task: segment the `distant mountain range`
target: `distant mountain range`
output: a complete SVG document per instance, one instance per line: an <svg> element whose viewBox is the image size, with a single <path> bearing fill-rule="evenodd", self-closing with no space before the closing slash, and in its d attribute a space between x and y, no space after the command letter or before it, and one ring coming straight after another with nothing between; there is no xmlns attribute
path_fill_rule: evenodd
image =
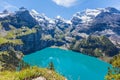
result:
<svg viewBox="0 0 120 80"><path fill-rule="evenodd" d="M55 46L63 46L69 49L72 43L73 45L74 41L80 41L84 39L88 38L88 36L106 36L118 49L120 46L120 11L116 9L111 7L105 8L91 9L87 9L81 12L78 12L74 14L70 20L66 20L58 15L56 18L52 19L48 17L43 14L38 13L37 11L33 10L30 11L23 7L22 7L19 9L20 10L13 13L11 13L6 10L5 10L1 13L0 14L0 36L9 42L13 42L10 40L12 40L16 41L17 45L17 48L15 45L15 50L19 50L26 54L42 49L46 47ZM1 42L1 44L5 43L6 42ZM21 42L21 44L19 45L17 44Z"/></svg>

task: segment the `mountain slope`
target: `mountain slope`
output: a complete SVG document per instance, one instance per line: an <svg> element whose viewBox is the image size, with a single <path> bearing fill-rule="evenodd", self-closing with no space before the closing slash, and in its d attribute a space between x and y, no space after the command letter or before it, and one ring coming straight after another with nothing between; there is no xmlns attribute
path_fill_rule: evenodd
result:
<svg viewBox="0 0 120 80"><path fill-rule="evenodd" d="M90 9L86 9L86 10L82 12L78 12L75 14L73 16L71 20L66 20L63 18L62 18L59 16L53 19L49 18L43 14L39 14L37 11L33 10L30 11L23 7L19 9L21 10L11 13L7 12L8 15L4 16L5 17L0 17L0 36L8 41L13 40L21 40L21 43L23 43L18 45L20 46L14 49L22 51L25 54L27 54L41 49L52 46L63 46L67 48L70 48L70 45L73 44L74 41L80 41L86 38L87 39L89 35L98 36L106 36L112 42L113 42L112 46L119 48L120 40L120 11L114 8L110 7L106 8ZM110 55L114 54L118 54L116 53L111 53ZM2 15L7 13L5 13L3 11ZM96 46L95 46L96 48L98 47Z"/></svg>
<svg viewBox="0 0 120 80"><path fill-rule="evenodd" d="M108 56L113 56L117 54L118 52L118 50L114 45L108 38L104 36L99 36L101 37L97 36L90 36L86 39L84 39L80 41L75 41L75 43L71 45L70 49L74 50L75 51L81 52L91 56L101 57Z"/></svg>

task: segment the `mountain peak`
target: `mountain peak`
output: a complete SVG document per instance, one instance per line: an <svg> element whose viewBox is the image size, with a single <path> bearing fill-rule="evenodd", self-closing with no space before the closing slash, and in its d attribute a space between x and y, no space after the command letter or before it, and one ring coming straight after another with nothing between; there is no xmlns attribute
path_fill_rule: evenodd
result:
<svg viewBox="0 0 120 80"><path fill-rule="evenodd" d="M0 13L0 18L3 18L9 16L11 13L12 15L12 13L5 9L6 10L2 10L4 11Z"/></svg>
<svg viewBox="0 0 120 80"><path fill-rule="evenodd" d="M59 15L55 17L55 22L62 22L66 23L71 24L71 21L69 20L67 20L63 18Z"/></svg>
<svg viewBox="0 0 120 80"><path fill-rule="evenodd" d="M59 15L54 18L56 19L62 19L60 20L64 19Z"/></svg>
<svg viewBox="0 0 120 80"><path fill-rule="evenodd" d="M21 7L20 9L19 7L19 11L26 11L28 9L24 7Z"/></svg>
<svg viewBox="0 0 120 80"><path fill-rule="evenodd" d="M88 23L93 20L96 16L102 12L102 9L87 9L81 12L77 12L76 14L74 14L72 19L75 19L80 21L80 23Z"/></svg>
<svg viewBox="0 0 120 80"><path fill-rule="evenodd" d="M35 14L39 14L36 10L32 9L31 12L31 13Z"/></svg>
<svg viewBox="0 0 120 80"><path fill-rule="evenodd" d="M96 17L103 12L104 14L104 12L115 13L120 13L120 11L112 7L108 7L106 8L101 8L91 9L87 9L81 12L76 12L78 13L74 14L72 19L74 19L71 21L77 20L77 24L79 20L79 23L84 23L88 24L89 23Z"/></svg>
<svg viewBox="0 0 120 80"><path fill-rule="evenodd" d="M6 9L2 11L4 12L2 13L6 14L11 13Z"/></svg>
<svg viewBox="0 0 120 80"><path fill-rule="evenodd" d="M109 7L105 8L105 9L112 13L120 13L120 11L115 8L111 7Z"/></svg>

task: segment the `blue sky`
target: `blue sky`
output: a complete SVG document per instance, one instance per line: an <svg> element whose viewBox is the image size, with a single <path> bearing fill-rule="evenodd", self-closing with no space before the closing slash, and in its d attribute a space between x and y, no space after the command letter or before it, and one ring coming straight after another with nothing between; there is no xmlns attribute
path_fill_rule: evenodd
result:
<svg viewBox="0 0 120 80"><path fill-rule="evenodd" d="M62 17L67 18L65 19L70 19L72 16L74 14L79 11L79 12L84 10L88 8L95 9L93 8L98 8L113 7L120 9L120 0L0 0L0 11L3 11L5 9L12 10L16 10L23 6L28 9L30 9L28 10L34 9L40 13L44 13L47 16L51 18L53 18L59 15Z"/></svg>

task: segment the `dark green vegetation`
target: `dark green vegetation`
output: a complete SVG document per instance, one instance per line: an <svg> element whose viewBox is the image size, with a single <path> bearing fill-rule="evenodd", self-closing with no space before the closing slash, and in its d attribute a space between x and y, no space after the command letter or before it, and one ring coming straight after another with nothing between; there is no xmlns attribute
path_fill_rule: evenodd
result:
<svg viewBox="0 0 120 80"><path fill-rule="evenodd" d="M118 52L118 50L114 42L114 45L109 39L111 35L104 34L98 35L98 33L96 32L103 30L103 32L108 29L109 26L110 30L108 30L108 32L113 30L112 29L110 25L106 25L106 24L107 22L103 23L97 22L98 23L91 26L88 26L89 28L86 29L82 28L83 27L87 27L87 26L83 26L80 24L78 24L82 22L80 21L82 20L76 19L78 17L79 19L79 15L76 14L76 18L75 17L74 19L75 15L71 21L71 23L68 23L64 20L62 18L53 20L51 19L56 24L52 23L54 24L49 23L50 21L50 19L46 18L47 17L39 14L35 14L34 12L30 11L23 7L18 11L14 12L14 15L12 12L11 14L7 16L2 18L1 16L0 21L0 45L2 45L8 43L12 43L15 45L11 47L13 47L15 51L19 51L24 54L29 54L36 51L40 50L44 48L52 46L56 46L60 47L63 46L72 50L80 52L85 53L88 55L94 56L97 57L107 56L107 57L116 55ZM116 42L118 42L117 46L119 46L119 41L116 40ZM112 16L114 16L107 13L106 15ZM75 26L74 22L77 22L77 25ZM105 28L106 29L97 30L101 28ZM115 16L115 21L118 20ZM112 23L112 20L110 20L109 23ZM79 26L81 26L82 27L80 29ZM112 32L116 33L115 31ZM106 9L110 10L107 8L106 8ZM95 21L97 19L96 17ZM97 28L97 29L95 28L96 26ZM90 30L86 30L89 29L91 29ZM2 51L4 50L2 49L1 49ZM112 9L114 8L109 8ZM101 16L100 19L101 21ZM38 18L37 20L35 19ZM105 24L105 25L101 25L104 24ZM106 36L101 36L104 35ZM40 18L40 22L39 20ZM93 29L94 27L94 31ZM81 31L82 29L82 33ZM117 35L119 35L118 33ZM116 27L115 28L116 30ZM76 30L77 29L79 30ZM92 32L91 30L92 29Z"/></svg>
<svg viewBox="0 0 120 80"><path fill-rule="evenodd" d="M21 59L23 55L20 51L15 51L13 47L11 46L16 46L12 43L6 43L1 45L0 44L0 49L2 49L0 52L0 69L1 71L6 70L17 70L15 69L19 66L19 62L23 61Z"/></svg>
<svg viewBox="0 0 120 80"><path fill-rule="evenodd" d="M119 55L114 56L112 60L109 62L114 66L112 68L108 68L108 73L106 77L105 76L106 80L120 80L120 54L117 54Z"/></svg>
<svg viewBox="0 0 120 80"><path fill-rule="evenodd" d="M29 67L29 65L25 63L21 60L22 56L42 49L48 47L52 46L56 46L60 47L63 46L71 50L77 51L88 55L98 57L100 58L105 57L112 57L117 54L118 54L120 46L119 42L120 28L119 26L120 16L115 14L113 14L115 13L110 11L106 13L102 12L95 18L93 22L87 25L86 24L81 24L81 19L78 18L82 16L80 14L75 16L72 18L71 23L67 23L66 20L60 19L51 20L56 23L52 23L52 25L46 16L35 14L33 11L31 14L31 12L24 8L20 8L20 10L13 13L10 13L8 16L4 17L0 17L0 71L9 70L11 71L20 70L25 67ZM52 62L49 65L48 69L53 70L54 70L54 66ZM111 42L110 38L114 38L117 44ZM113 31L114 35L108 34ZM107 32L106 31L108 32L103 34L103 32ZM118 35L117 39L115 34L116 35ZM119 14L119 11L116 13ZM13 73L7 72L11 74ZM15 73L16 76L16 72L12 72ZM38 18L38 20L35 19Z"/></svg>
<svg viewBox="0 0 120 80"><path fill-rule="evenodd" d="M54 71L55 70L53 62L50 62L48 66L48 70L49 69Z"/></svg>
<svg viewBox="0 0 120 80"><path fill-rule="evenodd" d="M53 64L50 64L48 69L37 68L37 67L30 68L29 64L26 63L22 61L22 56L23 58L24 54L30 53L37 50L44 48L49 45L50 44L48 44L41 46L38 47L37 45L41 45L41 43L46 43L50 41L45 42L47 41L40 39L42 34L41 35L41 30L40 26L36 25L37 24L36 22L31 16L28 11L26 11L21 15L22 12L17 14L16 16L9 16L4 18L0 18L0 80L31 80L31 79L39 77L43 77L48 80L54 80L52 79L61 80L65 80L65 78L61 76L57 73L54 71ZM23 17L22 15L29 17L30 17L30 19ZM33 43L35 44L30 44ZM35 28L32 28L33 27Z"/></svg>
<svg viewBox="0 0 120 80"><path fill-rule="evenodd" d="M108 38L104 36L99 36L101 37L97 36L99 37L95 36L89 36L89 37L84 39L80 41L76 41L71 45L70 49L74 50L75 51L81 52L82 53L86 53L87 55L99 57L108 56L113 56L117 54L119 50L117 48Z"/></svg>
<svg viewBox="0 0 120 80"><path fill-rule="evenodd" d="M16 46L15 44L11 43L8 42L8 43L1 44L0 47L1 51L0 52L0 80L29 80L39 77L41 77L47 80L54 80L52 79L59 80L65 80L65 78L54 71L54 64L51 62L48 67L47 69L35 67L30 67L29 64L26 63L21 59L23 55L23 53L19 51L15 51L13 47Z"/></svg>

